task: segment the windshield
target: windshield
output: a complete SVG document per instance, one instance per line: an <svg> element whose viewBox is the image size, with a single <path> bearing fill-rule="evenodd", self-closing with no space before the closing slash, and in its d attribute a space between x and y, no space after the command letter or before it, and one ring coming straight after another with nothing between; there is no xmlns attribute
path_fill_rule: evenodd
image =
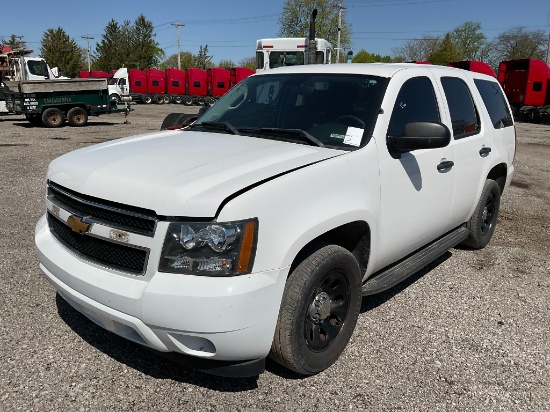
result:
<svg viewBox="0 0 550 412"><path fill-rule="evenodd" d="M286 51L276 52L278 51L273 51L269 53L269 68L275 68L285 66L304 65L304 52L302 51L290 52Z"/></svg>
<svg viewBox="0 0 550 412"><path fill-rule="evenodd" d="M46 61L41 60L37 61L29 60L27 63L28 68L29 72L33 75L40 76L44 76L47 80L49 77L49 75L47 66L45 62Z"/></svg>
<svg viewBox="0 0 550 412"><path fill-rule="evenodd" d="M229 133L316 145L347 150L353 150L365 144L367 139L371 136L388 79L375 76L348 74L323 74L301 73L299 74L275 74L252 76L239 83L194 123L192 130L206 129L224 133Z"/></svg>

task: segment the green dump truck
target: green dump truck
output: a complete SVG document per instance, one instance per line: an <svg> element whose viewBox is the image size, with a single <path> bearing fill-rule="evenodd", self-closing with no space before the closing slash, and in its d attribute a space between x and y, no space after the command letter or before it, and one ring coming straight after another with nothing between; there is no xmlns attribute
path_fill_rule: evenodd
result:
<svg viewBox="0 0 550 412"><path fill-rule="evenodd" d="M130 110L128 104L120 107L115 102L109 99L106 79L72 79L58 80L5 82L4 92L7 110L12 113L23 114L32 125L43 125L47 127L60 127L67 121L72 126L78 127L87 125L89 116L96 116L104 114L125 112L127 115Z"/></svg>

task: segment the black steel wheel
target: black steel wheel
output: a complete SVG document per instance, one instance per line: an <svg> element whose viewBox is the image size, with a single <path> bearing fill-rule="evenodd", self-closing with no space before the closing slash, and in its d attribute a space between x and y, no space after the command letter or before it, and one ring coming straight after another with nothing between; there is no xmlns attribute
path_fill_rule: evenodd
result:
<svg viewBox="0 0 550 412"><path fill-rule="evenodd" d="M355 327L361 306L361 272L355 257L344 248L334 245L319 245L314 252L298 265L287 280L270 355L278 363L300 374L311 375L322 371L329 367L336 361L347 345Z"/></svg>
<svg viewBox="0 0 550 412"><path fill-rule="evenodd" d="M70 125L76 127L86 126L88 119L88 115L85 109L84 109L80 107L75 107L71 109L70 109L68 113L67 114L67 119Z"/></svg>
<svg viewBox="0 0 550 412"><path fill-rule="evenodd" d="M118 94L114 93L111 93L109 97L110 101L112 101L116 103L118 105L120 102L120 97Z"/></svg>
<svg viewBox="0 0 550 412"><path fill-rule="evenodd" d="M65 119L63 114L60 109L54 108L47 108L42 114L42 121L45 126L50 128L54 128L59 127L63 124Z"/></svg>
<svg viewBox="0 0 550 412"><path fill-rule="evenodd" d="M465 245L474 249L480 249L485 247L489 242L494 232L497 222L500 205L500 187L496 181L488 179L486 181L477 206L467 226L470 231L468 238L462 243Z"/></svg>

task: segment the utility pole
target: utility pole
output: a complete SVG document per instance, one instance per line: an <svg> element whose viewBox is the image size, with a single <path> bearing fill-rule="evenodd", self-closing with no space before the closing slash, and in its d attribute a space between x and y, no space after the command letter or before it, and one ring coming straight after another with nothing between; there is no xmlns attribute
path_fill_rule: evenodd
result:
<svg viewBox="0 0 550 412"><path fill-rule="evenodd" d="M340 53L340 45L341 27L341 23L342 11L346 9L341 2L338 6L339 10L338 19L338 28L337 37L336 58L336 63L339 63Z"/></svg>
<svg viewBox="0 0 550 412"><path fill-rule="evenodd" d="M89 41L93 39L94 39L94 37L86 36L82 36L80 37L87 40L87 52L88 68L88 72L91 72L91 68L90 51L90 45Z"/></svg>
<svg viewBox="0 0 550 412"><path fill-rule="evenodd" d="M180 52L180 32L179 27L182 26L186 26L183 24L178 23L180 22L176 22L171 24L177 28L177 35L178 53L178 69L181 69Z"/></svg>

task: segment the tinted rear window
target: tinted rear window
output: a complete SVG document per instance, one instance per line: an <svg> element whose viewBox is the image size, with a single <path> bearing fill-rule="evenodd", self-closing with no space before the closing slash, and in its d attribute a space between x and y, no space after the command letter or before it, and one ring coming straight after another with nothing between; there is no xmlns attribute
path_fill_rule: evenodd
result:
<svg viewBox="0 0 550 412"><path fill-rule="evenodd" d="M495 129L498 129L511 126L513 125L513 119L506 102L506 98L496 82L478 79L475 79L474 82L479 91L487 109L492 123Z"/></svg>

